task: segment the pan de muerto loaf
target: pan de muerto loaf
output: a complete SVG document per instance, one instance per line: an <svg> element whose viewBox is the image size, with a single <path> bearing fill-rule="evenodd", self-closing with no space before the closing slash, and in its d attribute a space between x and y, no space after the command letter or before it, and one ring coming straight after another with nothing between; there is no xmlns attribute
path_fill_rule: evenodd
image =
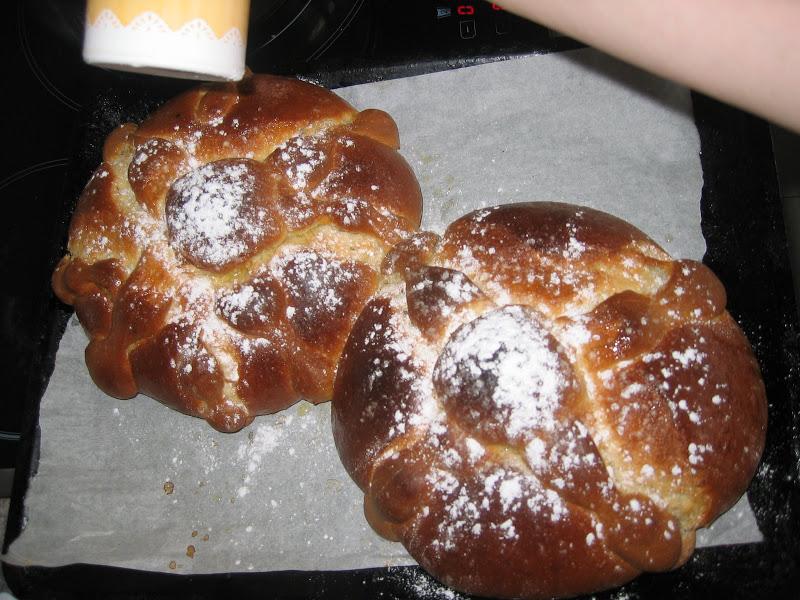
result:
<svg viewBox="0 0 800 600"><path fill-rule="evenodd" d="M725 289L708 268L692 260L674 260L638 229L608 214L564 204L530 203L476 211L451 224L442 237L422 233L400 244L386 259L387 280L359 317L346 344L337 374L332 408L335 443L346 468L365 494L365 512L372 526L385 537L401 541L421 566L446 584L467 593L497 597L544 598L580 594L620 585L643 571L667 570L682 564L693 551L696 533L737 501L753 476L763 447L767 414L763 382L748 342L725 308Z"/></svg>
<svg viewBox="0 0 800 600"><path fill-rule="evenodd" d="M141 392L185 413L202 417L220 431L236 431L249 423L255 415L279 411L302 397L314 402L329 400L338 358L352 324L377 284L381 262L389 248L419 227L422 197L412 170L400 155L397 127L389 115L377 110L357 111L330 91L303 81L256 75L236 84L205 86L173 98L140 125L123 124L106 139L102 160L81 196L70 225L68 251L53 275L53 287L59 298L73 306L90 339L86 352L87 367L98 386L112 396L127 398Z"/></svg>

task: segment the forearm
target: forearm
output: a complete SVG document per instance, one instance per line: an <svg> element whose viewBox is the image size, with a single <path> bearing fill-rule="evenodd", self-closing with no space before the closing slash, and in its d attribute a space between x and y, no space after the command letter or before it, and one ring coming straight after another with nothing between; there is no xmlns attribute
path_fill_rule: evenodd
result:
<svg viewBox="0 0 800 600"><path fill-rule="evenodd" d="M793 0L673 0L669 2L653 0L506 0L499 3L505 8L648 70L758 114L800 132L800 2Z"/></svg>

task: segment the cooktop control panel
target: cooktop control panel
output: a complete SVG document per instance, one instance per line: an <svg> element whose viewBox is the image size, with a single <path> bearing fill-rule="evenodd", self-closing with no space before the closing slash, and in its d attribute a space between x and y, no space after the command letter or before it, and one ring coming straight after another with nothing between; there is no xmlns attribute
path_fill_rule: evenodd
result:
<svg viewBox="0 0 800 600"><path fill-rule="evenodd" d="M404 3L380 1L354 0L347 2L278 2L266 0L252 0L247 62L254 70L311 69L420 63L478 57L549 51L566 48L564 39L546 28L507 12L498 5L480 0L429 0Z"/></svg>

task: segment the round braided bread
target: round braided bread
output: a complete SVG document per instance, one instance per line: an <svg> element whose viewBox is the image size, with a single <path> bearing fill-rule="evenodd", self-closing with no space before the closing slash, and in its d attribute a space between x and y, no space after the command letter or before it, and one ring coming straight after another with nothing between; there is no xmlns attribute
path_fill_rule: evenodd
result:
<svg viewBox="0 0 800 600"><path fill-rule="evenodd" d="M470 213L451 224L442 237L423 232L399 245L386 259L387 279L360 315L345 346L335 384L332 414L335 441L343 464L364 493L366 517L379 534L402 542L414 558L435 577L462 592L495 597L547 598L585 593L622 584L641 572L671 569L683 563L694 550L695 533L735 503L748 486L763 449L767 413L764 386L748 342L726 310L724 287L707 267L692 260L675 260L635 227L605 213L564 204L532 203L502 206Z"/></svg>
<svg viewBox="0 0 800 600"><path fill-rule="evenodd" d="M303 397L314 402L329 400L339 354L354 320L378 283L380 263L388 249L420 226L421 192L412 170L398 153L399 141L396 125L389 115L379 110L357 111L333 93L302 81L258 74L236 84L204 86L174 98L139 125L123 124L106 139L102 161L81 195L69 229L68 252L55 271L52 285L59 298L73 306L90 339L85 358L94 382L108 394L125 399L142 392L178 410L204 418L220 431L238 431L256 415L275 412Z"/></svg>

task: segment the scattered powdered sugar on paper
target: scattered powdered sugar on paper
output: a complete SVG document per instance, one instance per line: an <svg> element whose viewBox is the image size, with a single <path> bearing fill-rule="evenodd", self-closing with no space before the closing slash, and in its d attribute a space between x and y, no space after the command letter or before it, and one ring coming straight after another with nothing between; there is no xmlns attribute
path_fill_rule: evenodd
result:
<svg viewBox="0 0 800 600"><path fill-rule="evenodd" d="M284 422L277 426L273 423L265 424L260 424L256 427L255 432L248 436L248 441L241 443L237 449L237 458L246 465L246 474L243 481L243 485L237 490L237 495L244 498L250 491L248 485L252 477L262 466L262 462L266 455L279 448L287 427L291 424L293 417L288 415Z"/></svg>

